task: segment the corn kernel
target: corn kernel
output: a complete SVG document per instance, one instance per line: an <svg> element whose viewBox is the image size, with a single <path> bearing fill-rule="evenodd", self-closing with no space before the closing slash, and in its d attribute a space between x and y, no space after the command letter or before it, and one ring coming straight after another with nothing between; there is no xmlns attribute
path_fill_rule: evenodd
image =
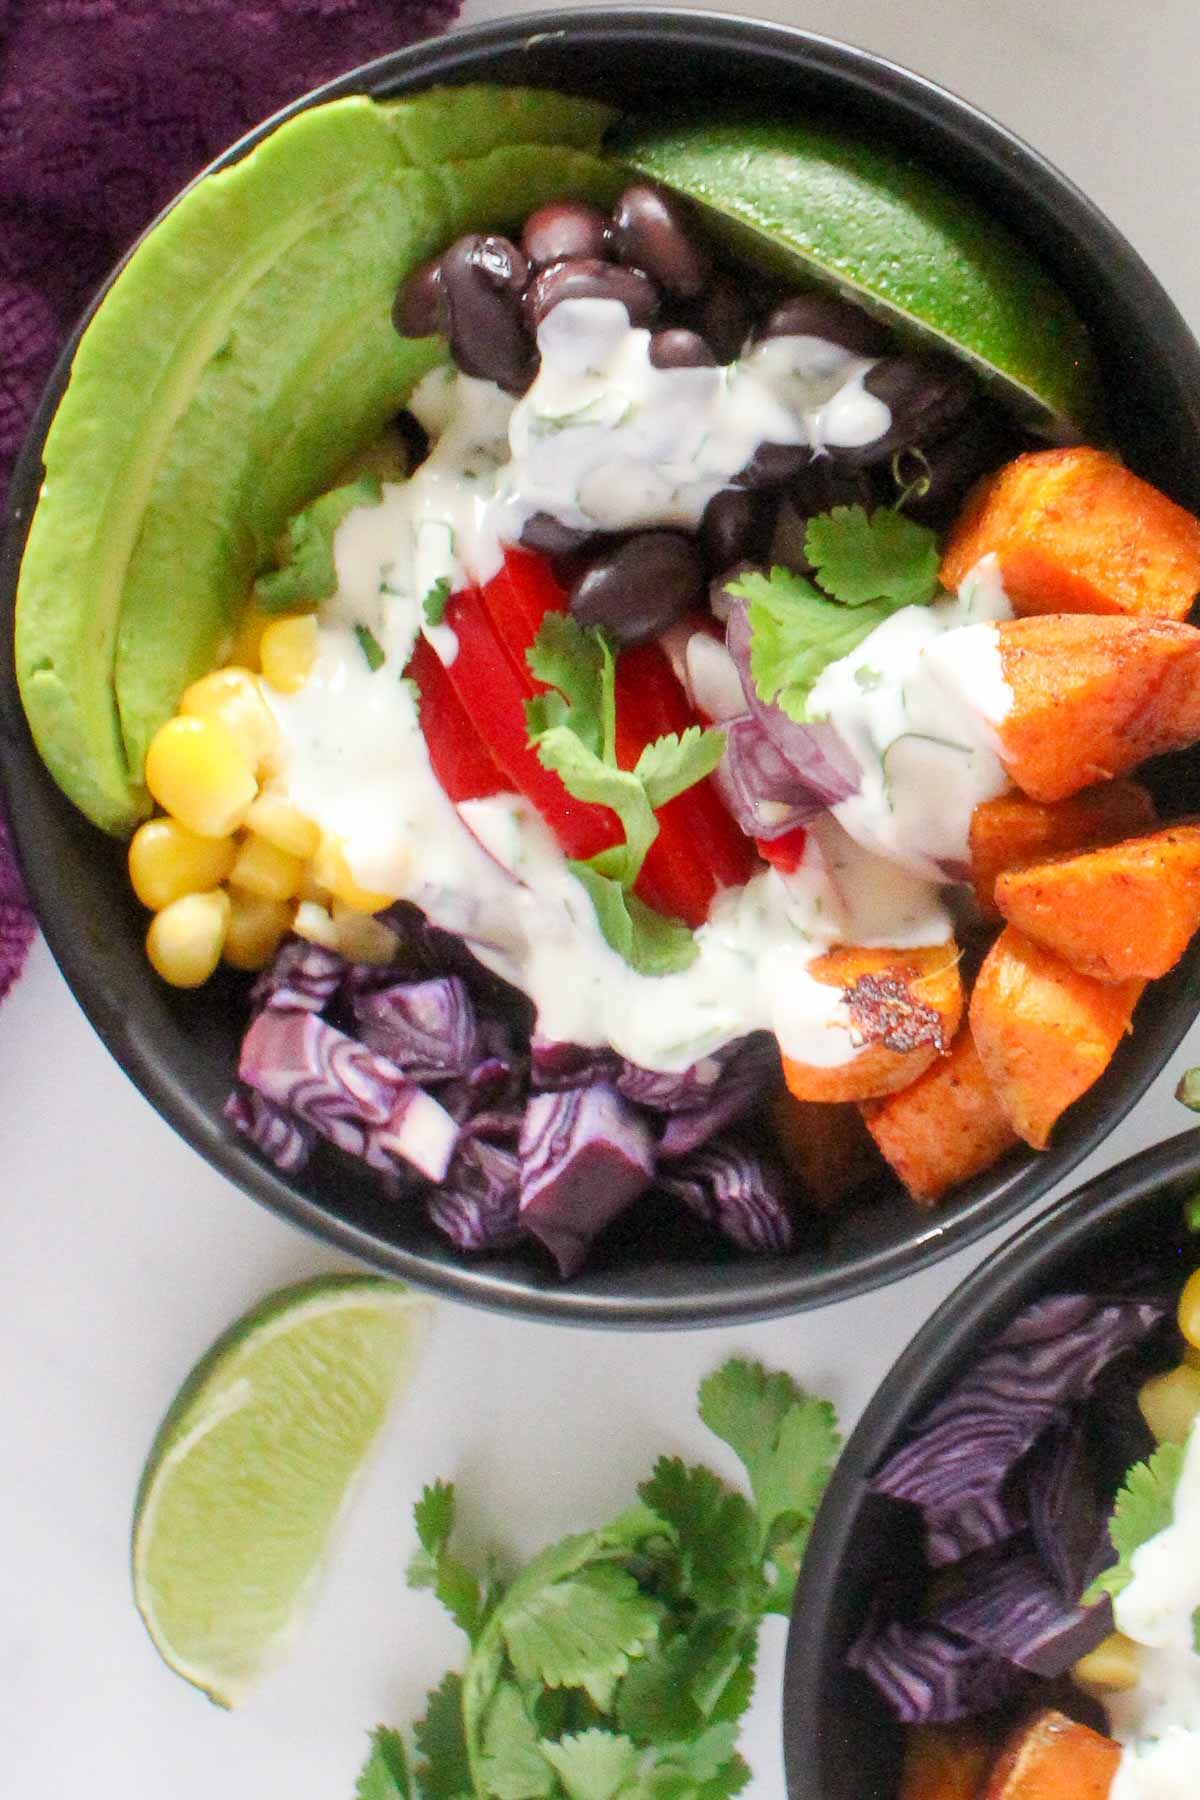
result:
<svg viewBox="0 0 1200 1800"><path fill-rule="evenodd" d="M1182 1362L1177 1367L1149 1380L1142 1385L1138 1397L1139 1410L1158 1443L1168 1442L1183 1443L1196 1417L1200 1414L1200 1370Z"/></svg>
<svg viewBox="0 0 1200 1800"><path fill-rule="evenodd" d="M213 671L190 685L183 695L179 709L186 716L215 719L226 728L238 744L249 766L258 774L269 764L276 750L279 734L276 722L263 696L258 677L244 668L231 666Z"/></svg>
<svg viewBox="0 0 1200 1800"><path fill-rule="evenodd" d="M258 670L261 666L261 639L267 627L272 621L270 616L261 612L251 604L244 611L239 621L230 649L228 664L241 666L251 670Z"/></svg>
<svg viewBox="0 0 1200 1800"><path fill-rule="evenodd" d="M147 754L145 776L149 790L161 807L201 837L224 838L241 824L257 790L256 780L238 744L225 727L216 720L178 716L167 721L153 737Z"/></svg>
<svg viewBox="0 0 1200 1800"><path fill-rule="evenodd" d="M271 900L284 901L294 897L299 890L305 868L301 860L251 832L239 843L230 876L231 882L247 891Z"/></svg>
<svg viewBox="0 0 1200 1800"><path fill-rule="evenodd" d="M271 622L263 633L260 645L260 655L263 676L281 693L294 693L303 686L311 670L317 652L317 624L314 614L281 617Z"/></svg>
<svg viewBox="0 0 1200 1800"><path fill-rule="evenodd" d="M292 928L297 936L332 950L338 950L338 931L328 911L320 905L312 901L302 900L297 908Z"/></svg>
<svg viewBox="0 0 1200 1800"><path fill-rule="evenodd" d="M1114 1632L1074 1665L1072 1671L1073 1678L1083 1685L1111 1691L1126 1691L1136 1686L1140 1676L1138 1645L1120 1632Z"/></svg>
<svg viewBox="0 0 1200 1800"><path fill-rule="evenodd" d="M131 883L138 900L155 913L184 895L216 887L227 878L234 861L235 845L232 838L200 837L176 819L163 816L147 821L134 833L127 855Z"/></svg>
<svg viewBox="0 0 1200 1800"><path fill-rule="evenodd" d="M174 901L155 916L147 933L146 948L149 959L156 972L171 985L183 988L197 987L209 978L220 960L231 910L230 896L221 889L189 894Z"/></svg>
<svg viewBox="0 0 1200 1800"><path fill-rule="evenodd" d="M360 913L373 914L392 904L394 897L362 888L353 877L340 842L326 835L322 840L313 864L313 875L334 897Z"/></svg>
<svg viewBox="0 0 1200 1800"><path fill-rule="evenodd" d="M1200 1349L1200 1268L1190 1275L1181 1292L1177 1310L1177 1317L1180 1331L1191 1347Z"/></svg>
<svg viewBox="0 0 1200 1800"><path fill-rule="evenodd" d="M280 793L263 792L259 794L246 815L246 826L260 837L285 852L306 861L316 854L320 841L320 828Z"/></svg>
<svg viewBox="0 0 1200 1800"><path fill-rule="evenodd" d="M258 971L269 963L292 924L292 909L286 902L269 898L234 887L230 889L231 910L222 952L223 960L228 964L244 971Z"/></svg>
<svg viewBox="0 0 1200 1800"><path fill-rule="evenodd" d="M302 902L310 902L327 911L331 902L330 891L317 878L311 863L306 863L297 898Z"/></svg>
<svg viewBox="0 0 1200 1800"><path fill-rule="evenodd" d="M394 961L400 947L400 938L377 918L347 906L339 899L334 898L332 915L337 937L337 949L348 961L384 966Z"/></svg>

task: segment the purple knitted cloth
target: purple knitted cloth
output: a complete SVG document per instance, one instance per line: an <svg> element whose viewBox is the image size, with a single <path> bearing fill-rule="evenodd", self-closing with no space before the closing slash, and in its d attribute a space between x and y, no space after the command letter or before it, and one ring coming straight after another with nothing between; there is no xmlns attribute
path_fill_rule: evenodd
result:
<svg viewBox="0 0 1200 1800"><path fill-rule="evenodd" d="M60 346L91 293L123 250L183 184L246 129L307 90L365 60L443 29L456 16L460 0L0 0L0 508L23 434ZM0 998L15 977L31 934L0 799Z"/></svg>

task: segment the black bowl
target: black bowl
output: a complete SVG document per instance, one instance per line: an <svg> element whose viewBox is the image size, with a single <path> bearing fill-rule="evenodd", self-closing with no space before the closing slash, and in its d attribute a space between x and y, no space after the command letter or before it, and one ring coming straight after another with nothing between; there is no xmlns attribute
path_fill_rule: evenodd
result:
<svg viewBox="0 0 1200 1800"><path fill-rule="evenodd" d="M215 1166L276 1211L404 1278L467 1300L533 1316L595 1325L682 1326L772 1315L844 1297L928 1264L1028 1207L1097 1145L1147 1087L1190 1023L1200 948L1146 995L1134 1031L1097 1087L1069 1113L1048 1154L1015 1153L930 1215L914 1208L889 1182L813 1231L796 1255L768 1261L740 1260L652 1207L637 1209L610 1231L584 1275L562 1288L533 1251L469 1264L416 1215L390 1204L366 1173L323 1156L299 1179L287 1179L260 1162L221 1120L242 1015L235 983L219 979L197 994L174 994L152 978L143 957L144 917L128 890L120 849L93 829L58 792L32 749L14 684L10 622L17 567L40 482L40 445L66 381L72 343L51 381L16 475L0 571L4 623L0 628L0 748L19 848L48 941L73 991L109 1049L155 1107ZM393 97L436 82L482 80L547 84L659 113L670 105L714 106L750 94L759 111L802 109L887 139L944 172L989 207L1052 268L1089 323L1110 394L1112 435L1130 464L1191 509L1200 510L1200 352L1166 295L1127 243L1067 181L1013 136L943 90L874 56L789 29L711 14L630 9L547 14L463 32L374 62L299 102L299 107L355 91ZM1171 812L1200 801L1200 758L1177 758L1156 777ZM220 162L236 160L278 122L273 119L233 147Z"/></svg>
<svg viewBox="0 0 1200 1800"><path fill-rule="evenodd" d="M1101 1286L1104 1269L1180 1260L1181 1203L1200 1183L1200 1130L1192 1130L1129 1160L1078 1191L1032 1226L1014 1235L959 1287L919 1332L872 1399L835 1469L809 1541L791 1621L784 1678L784 1740L789 1800L897 1800L902 1734L872 1683L844 1665L881 1582L919 1582L925 1567L915 1513L871 1493L868 1483L924 1414L959 1379L981 1347L1030 1302L1073 1284Z"/></svg>

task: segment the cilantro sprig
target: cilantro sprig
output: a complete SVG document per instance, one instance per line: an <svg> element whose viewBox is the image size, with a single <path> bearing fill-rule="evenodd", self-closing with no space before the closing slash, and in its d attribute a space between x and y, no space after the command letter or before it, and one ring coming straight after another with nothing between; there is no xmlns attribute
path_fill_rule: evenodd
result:
<svg viewBox="0 0 1200 1800"><path fill-rule="evenodd" d="M1175 1495L1182 1475L1187 1447L1184 1443L1163 1442L1147 1460L1131 1467L1117 1496L1107 1530L1118 1560L1096 1577L1084 1595L1084 1604L1091 1604L1106 1595L1116 1600L1134 1580L1133 1553L1173 1524ZM1193 1614L1193 1634L1196 1650L1200 1654L1200 1607Z"/></svg>
<svg viewBox="0 0 1200 1800"><path fill-rule="evenodd" d="M693 936L684 924L652 911L632 891L659 829L655 811L714 771L724 749L724 732L692 726L680 734L667 734L646 745L631 771L622 769L617 762L615 663L610 643L599 629L586 630L568 614L548 613L526 655L531 674L547 689L525 702L529 738L543 766L557 774L572 798L612 809L622 826L623 841L586 860L573 860L570 865L587 890L606 940L635 969L644 974L662 974L688 966L696 954Z"/></svg>
<svg viewBox="0 0 1200 1800"><path fill-rule="evenodd" d="M776 702L796 722L807 722L809 694L826 665L848 655L892 613L906 606L928 604L938 592L938 555L936 534L898 511L884 508L868 513L861 505L839 506L808 521L804 551L815 572L813 580L776 566L766 575L753 572L730 584L730 593L747 600L751 639L751 675L760 696L766 703Z"/></svg>
<svg viewBox="0 0 1200 1800"><path fill-rule="evenodd" d="M412 1585L433 1588L466 1634L469 1647L465 1674L448 1676L429 1698L427 1714L414 1733L419 1760L411 1767L400 1734L379 1727L360 1780L357 1800L732 1800L750 1778L737 1749L738 1724L752 1696L758 1626L765 1614L788 1611L809 1527L840 1446L832 1408L802 1391L789 1377L734 1359L702 1383L700 1416L744 1463L751 1495L729 1488L711 1470L664 1456L638 1491L640 1500L606 1527L563 1540L540 1554L505 1584L490 1569L474 1574L453 1551L454 1488L440 1482L425 1490L415 1510L420 1548L409 1571Z"/></svg>

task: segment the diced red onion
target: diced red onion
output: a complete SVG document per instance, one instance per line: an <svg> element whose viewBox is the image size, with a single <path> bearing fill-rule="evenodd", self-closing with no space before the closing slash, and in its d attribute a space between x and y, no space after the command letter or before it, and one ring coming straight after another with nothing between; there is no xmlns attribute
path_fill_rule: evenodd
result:
<svg viewBox="0 0 1200 1800"><path fill-rule="evenodd" d="M738 825L748 836L769 841L805 824L825 810L827 802L800 779L755 717L746 713L726 724L726 748L715 772L716 783L726 805Z"/></svg>
<svg viewBox="0 0 1200 1800"><path fill-rule="evenodd" d="M635 1111L613 1088L596 1083L588 1086L530 1095L519 1145L521 1223L548 1247L565 1278L578 1271L594 1238L653 1182L654 1148L650 1130Z"/></svg>
<svg viewBox="0 0 1200 1800"><path fill-rule="evenodd" d="M751 632L746 601L740 600L730 613L727 624L726 642L740 674L748 708L800 779L826 805L833 805L858 791L862 775L854 756L833 727L825 723L801 724L793 720L776 704L763 702L757 691L751 673Z"/></svg>

